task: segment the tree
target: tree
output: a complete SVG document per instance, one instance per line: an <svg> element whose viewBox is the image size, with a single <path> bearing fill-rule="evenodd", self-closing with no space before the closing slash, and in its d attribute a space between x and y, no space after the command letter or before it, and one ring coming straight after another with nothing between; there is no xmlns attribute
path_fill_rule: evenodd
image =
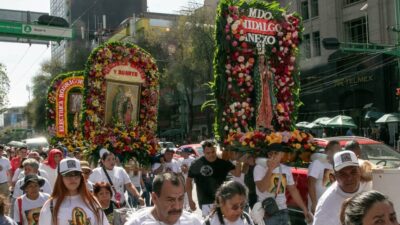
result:
<svg viewBox="0 0 400 225"><path fill-rule="evenodd" d="M0 112L4 110L8 103L8 95L10 87L10 81L7 75L6 69L4 65L0 63Z"/></svg>
<svg viewBox="0 0 400 225"><path fill-rule="evenodd" d="M28 120L36 132L46 132L45 119L46 114L43 112L46 112L47 92L48 88L52 79L56 76L64 71L64 69L61 62L57 60L50 60L48 61L44 61L41 65L41 69L32 80L33 86L32 90L33 97L32 101L28 103L26 111Z"/></svg>
<svg viewBox="0 0 400 225"><path fill-rule="evenodd" d="M191 133L194 123L195 116L200 110L200 106L196 99L201 99L205 101L209 98L208 93L211 92L205 85L213 79L214 34L214 29L212 24L214 24L214 14L210 8L204 7L199 9L190 8L186 11L186 15L181 17L174 27L173 26L170 33L171 39L177 43L175 52L172 56L165 75L171 83L175 84L176 89L184 99L187 105L188 111L188 133ZM207 119L208 130L212 131L212 113L209 108L202 112Z"/></svg>

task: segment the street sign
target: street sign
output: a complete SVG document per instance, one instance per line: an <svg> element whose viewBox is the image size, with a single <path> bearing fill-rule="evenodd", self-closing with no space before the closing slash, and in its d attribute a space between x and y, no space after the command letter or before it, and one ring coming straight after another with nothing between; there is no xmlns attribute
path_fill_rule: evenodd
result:
<svg viewBox="0 0 400 225"><path fill-rule="evenodd" d="M25 38L50 40L71 39L72 37L72 29L68 28L41 25L29 24L19 22L7 21L0 21L0 36L15 36Z"/></svg>
<svg viewBox="0 0 400 225"><path fill-rule="evenodd" d="M22 23L13 22L1 21L0 22L0 33L17 34L21 34L22 32Z"/></svg>
<svg viewBox="0 0 400 225"><path fill-rule="evenodd" d="M39 35L42 36L64 38L72 38L72 29L66 28L49 26L37 25L33 25L23 24L22 27L22 33L25 34Z"/></svg>

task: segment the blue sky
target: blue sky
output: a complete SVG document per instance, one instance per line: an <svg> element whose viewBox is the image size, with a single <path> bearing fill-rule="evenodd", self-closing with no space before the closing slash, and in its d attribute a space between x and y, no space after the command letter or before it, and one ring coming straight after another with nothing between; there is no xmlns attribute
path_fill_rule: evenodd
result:
<svg viewBox="0 0 400 225"><path fill-rule="evenodd" d="M8 75L11 81L10 86L11 86L9 96L10 106L25 106L29 100L29 94L26 88L28 84L31 85L31 79L38 71L42 62L51 58L51 50L45 46L41 45L33 45L12 43L4 42L0 42L0 62L6 66ZM50 8L50 0L0 0L0 9L6 9L21 10L41 12L49 12ZM181 8L187 5L191 2L196 2L203 4L203 0L148 0L148 11L154 12L173 13L178 13Z"/></svg>

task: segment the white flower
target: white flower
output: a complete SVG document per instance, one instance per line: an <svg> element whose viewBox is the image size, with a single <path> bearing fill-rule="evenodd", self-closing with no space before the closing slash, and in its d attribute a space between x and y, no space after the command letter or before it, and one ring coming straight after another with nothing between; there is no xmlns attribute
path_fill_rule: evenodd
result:
<svg viewBox="0 0 400 225"><path fill-rule="evenodd" d="M233 18L229 16L227 17L227 21L230 25L233 21Z"/></svg>
<svg viewBox="0 0 400 225"><path fill-rule="evenodd" d="M240 36L239 41L244 41L245 40L245 36ZM240 32L242 35L243 31L243 30L241 30Z"/></svg>
<svg viewBox="0 0 400 225"><path fill-rule="evenodd" d="M239 78L241 78L243 77L243 73L239 73L238 77L239 75Z"/></svg>
<svg viewBox="0 0 400 225"><path fill-rule="evenodd" d="M228 131L229 129L227 125L224 127L224 130Z"/></svg>

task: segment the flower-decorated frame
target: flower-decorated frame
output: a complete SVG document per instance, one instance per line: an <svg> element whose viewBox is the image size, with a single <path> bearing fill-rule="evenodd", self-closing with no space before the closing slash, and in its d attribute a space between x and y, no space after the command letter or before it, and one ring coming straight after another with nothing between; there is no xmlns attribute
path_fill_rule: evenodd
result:
<svg viewBox="0 0 400 225"><path fill-rule="evenodd" d="M255 120L261 97L260 95L261 81L256 67L257 57L257 45L247 35L252 32L252 29L244 27L244 20L255 22L259 21L262 13L268 13L268 25L272 25L270 29L276 29L269 35L255 37L260 39L265 38L265 54L268 59L270 70L274 75L273 86L273 93L277 101L274 107L274 114L273 123L276 130L290 130L294 128L294 123L297 118L298 108L301 104L299 98L299 75L296 63L296 58L299 52L298 46L302 30L300 18L295 14L289 14L275 2L270 3L258 1L232 0L221 0L218 9L218 15L216 23L216 43L217 49L214 60L215 76L213 88L216 99L216 132L222 140L231 132L245 132L255 128ZM263 10L252 14L250 10ZM260 15L250 19L251 14Z"/></svg>
<svg viewBox="0 0 400 225"><path fill-rule="evenodd" d="M215 131L216 135L224 144L228 150L249 152L258 155L268 150L277 150L276 143L282 146L281 150L288 149L302 151L314 151L312 136L306 133L295 130L295 122L297 118L298 108L301 104L299 97L300 84L299 79L299 71L296 62L299 52L299 48L302 26L300 17L296 14L289 14L276 2L266 2L254 0L221 0L217 9L216 32L216 43L217 49L214 59L214 82L212 86L216 102L215 108L216 114ZM260 110L265 108L262 101L265 88L271 97L270 102L272 117L270 121L267 133L259 127L258 118ZM265 87L265 73L269 78L269 87ZM262 76L260 69L260 62L265 62Z"/></svg>
<svg viewBox="0 0 400 225"><path fill-rule="evenodd" d="M89 154L96 158L100 148L104 147L115 154L125 162L134 157L142 164L149 164L151 156L156 153L157 145L157 140L155 134L157 120L159 85L158 80L158 69L151 55L140 48L130 43L110 42L102 45L95 49L91 54L86 64L85 79L83 126L84 137L90 144L88 155ZM124 124L115 123L107 124L105 120L107 83L106 75L113 69L121 65L129 66L140 72L140 79L144 82L140 84L138 121L137 119L136 123ZM128 71L123 75L131 76L138 75Z"/></svg>
<svg viewBox="0 0 400 225"><path fill-rule="evenodd" d="M76 111L73 116L69 111L71 98L69 99L72 93L76 93L78 95L83 95L83 84L84 82L83 71L74 71L72 72L64 73L57 75L51 82L48 91L46 106L46 124L50 138L50 143L53 144L61 143L72 148L68 143L74 142L74 147L82 146L83 145L82 141L76 141L81 137L80 133L81 101L79 101Z"/></svg>

